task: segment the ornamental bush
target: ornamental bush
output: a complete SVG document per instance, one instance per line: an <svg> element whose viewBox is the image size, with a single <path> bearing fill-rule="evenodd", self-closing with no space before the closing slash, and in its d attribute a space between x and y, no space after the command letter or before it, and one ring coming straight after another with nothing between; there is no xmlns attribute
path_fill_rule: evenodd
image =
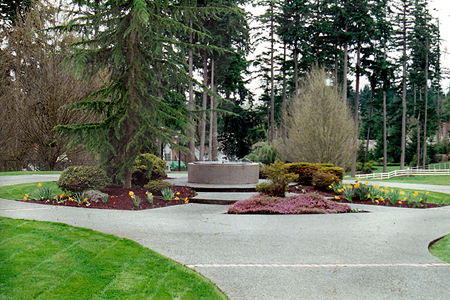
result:
<svg viewBox="0 0 450 300"><path fill-rule="evenodd" d="M344 169L339 167L332 167L334 166L328 167L323 167L321 166L318 171L320 172L333 174L334 175L339 178L339 182L343 179L344 175Z"/></svg>
<svg viewBox="0 0 450 300"><path fill-rule="evenodd" d="M338 184L340 183L340 179L335 175L330 173L321 172L317 172L313 175L312 184L316 190L325 191L330 191L334 190L332 188L333 184Z"/></svg>
<svg viewBox="0 0 450 300"><path fill-rule="evenodd" d="M165 161L152 154L146 153L147 154L142 154L137 157L133 165L132 184L139 186L143 186L151 180L160 180L167 176L165 172L166 165Z"/></svg>
<svg viewBox="0 0 450 300"><path fill-rule="evenodd" d="M89 166L71 166L62 172L59 179L56 184L60 188L65 192L69 191L73 193L78 193L82 192L87 189L94 189L96 190L104 188L111 183L109 179L104 171L97 167Z"/></svg>
<svg viewBox="0 0 450 300"><path fill-rule="evenodd" d="M152 193L153 194L161 195L161 191L164 189L170 189L174 186L170 183L162 180L151 180L144 186L147 190L147 191Z"/></svg>
<svg viewBox="0 0 450 300"><path fill-rule="evenodd" d="M267 182L262 182L256 186L256 191L260 193L272 196L280 197L284 197L289 188L289 183L297 180L297 175L289 172L281 160L276 160L273 164L265 167L264 172L267 176L268 180Z"/></svg>

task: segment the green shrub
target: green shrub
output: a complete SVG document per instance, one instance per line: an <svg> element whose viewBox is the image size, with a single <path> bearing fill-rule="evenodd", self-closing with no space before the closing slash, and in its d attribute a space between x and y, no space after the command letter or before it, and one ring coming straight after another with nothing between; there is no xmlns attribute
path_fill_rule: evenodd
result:
<svg viewBox="0 0 450 300"><path fill-rule="evenodd" d="M261 146L259 146L255 148L252 152L243 158L244 160L248 160L254 162L260 162L264 164L264 165L268 165L275 162L276 160L280 158L280 155L278 151L273 145L269 145L265 143Z"/></svg>
<svg viewBox="0 0 450 300"><path fill-rule="evenodd" d="M281 160L276 160L273 164L265 167L264 173L266 173L268 180L268 182L261 183L256 186L256 190L260 193L265 194L271 196L280 197L284 197L289 188L289 183L297 180L298 175L289 172Z"/></svg>
<svg viewBox="0 0 450 300"><path fill-rule="evenodd" d="M71 166L62 172L59 179L56 184L62 190L66 192L69 191L73 193L78 193L82 192L87 189L101 189L105 187L111 183L109 179L104 171L97 167L89 166Z"/></svg>
<svg viewBox="0 0 450 300"><path fill-rule="evenodd" d="M162 190L165 189L171 189L173 185L171 183L161 180L151 180L144 186L147 190L149 192L153 194L157 194L160 195Z"/></svg>
<svg viewBox="0 0 450 300"><path fill-rule="evenodd" d="M331 191L333 190L332 186L334 185L332 184L339 183L340 179L335 175L331 173L327 173L318 171L320 172L317 172L313 175L312 184L316 190L327 191Z"/></svg>
<svg viewBox="0 0 450 300"><path fill-rule="evenodd" d="M259 179L265 179L267 178L267 174L265 173L265 169L264 167L260 167L259 170Z"/></svg>
<svg viewBox="0 0 450 300"><path fill-rule="evenodd" d="M320 167L318 171L320 172L333 174L339 178L340 179L339 182L343 179L344 175L344 169L339 167Z"/></svg>
<svg viewBox="0 0 450 300"><path fill-rule="evenodd" d="M322 163L318 165L320 166L318 167L323 168L334 167L334 165L330 163Z"/></svg>
<svg viewBox="0 0 450 300"><path fill-rule="evenodd" d="M356 170L365 173L373 173L372 167L373 169L373 163L369 162L366 162L365 164L358 162L356 166Z"/></svg>
<svg viewBox="0 0 450 300"><path fill-rule="evenodd" d="M287 164L287 168L289 172L293 173L298 175L297 183L301 185L311 185L313 176L318 170L318 166L317 164L305 163L294 163L290 164Z"/></svg>
<svg viewBox="0 0 450 300"><path fill-rule="evenodd" d="M147 154L142 154L137 157L133 165L132 184L139 186L143 186L151 180L160 180L167 176L165 172L166 165L165 161L152 154L146 153Z"/></svg>

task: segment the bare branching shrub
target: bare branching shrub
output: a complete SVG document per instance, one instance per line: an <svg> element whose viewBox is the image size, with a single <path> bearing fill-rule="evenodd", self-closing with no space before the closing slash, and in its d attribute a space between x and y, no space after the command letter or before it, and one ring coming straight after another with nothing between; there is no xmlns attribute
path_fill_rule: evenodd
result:
<svg viewBox="0 0 450 300"><path fill-rule="evenodd" d="M352 116L349 109L342 99L341 94L336 87L327 84L329 78L325 70L315 66L306 77L300 88L297 96L293 98L284 117L287 125L286 132L286 138L280 147L280 151L285 161L298 162L325 163L331 163L336 166L345 167L350 161L353 150L356 145L356 133Z"/></svg>
<svg viewBox="0 0 450 300"><path fill-rule="evenodd" d="M0 51L0 98L2 105L0 112L0 151L4 154L3 159L20 161L26 159L38 160L46 170L53 169L65 154L69 156L67 139L54 130L55 126L65 124L87 123L97 120L92 115L82 112L73 112L63 106L83 100L94 91L104 84L108 77L108 73L101 74L88 83L76 78L69 70L71 66L64 62L65 57L70 54L69 45L75 42L79 39L71 34L44 30L45 28L58 25L56 18L58 10L45 1L33 1L33 7L21 18L17 19L14 27L4 24L0 24L0 38L4 43Z"/></svg>

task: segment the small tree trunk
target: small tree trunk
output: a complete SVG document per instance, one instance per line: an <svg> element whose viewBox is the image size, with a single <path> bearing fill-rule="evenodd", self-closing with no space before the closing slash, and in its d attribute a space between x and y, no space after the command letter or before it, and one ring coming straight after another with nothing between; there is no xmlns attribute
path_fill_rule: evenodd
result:
<svg viewBox="0 0 450 300"><path fill-rule="evenodd" d="M404 7L403 14L403 50L402 83L402 117L401 140L401 153L400 166L400 170L403 170L405 166L406 142L406 114L407 110L406 95L406 54L407 56L406 47L407 40L406 29L406 7Z"/></svg>

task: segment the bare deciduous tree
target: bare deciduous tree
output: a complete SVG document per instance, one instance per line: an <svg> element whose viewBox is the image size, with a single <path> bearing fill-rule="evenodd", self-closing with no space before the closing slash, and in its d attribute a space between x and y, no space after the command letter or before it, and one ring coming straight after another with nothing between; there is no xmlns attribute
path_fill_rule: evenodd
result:
<svg viewBox="0 0 450 300"><path fill-rule="evenodd" d="M75 78L69 70L69 66L63 61L68 53L66 47L75 41L75 37L71 35L45 31L46 27L55 25L54 21L58 11L47 3L37 2L23 18L17 19L14 27L3 27L1 31L2 37L6 44L0 59L0 64L5 71L0 82L0 97L3 108L0 113L1 138L0 151L6 154L3 159L20 160L30 158L40 160L47 170L53 169L61 156L67 152L67 142L53 129L56 125L77 123L93 121L92 117L82 112L69 112L64 105L80 101L88 96L94 89L102 84L108 76L104 74L89 84Z"/></svg>
<svg viewBox="0 0 450 300"><path fill-rule="evenodd" d="M285 116L287 136L280 147L280 151L282 155L287 161L298 162L323 163L331 163L346 168L351 161L352 154L356 145L356 133L355 126L351 112L344 101L342 95L332 86L328 85L329 77L325 70L314 66L305 78L296 97L291 100Z"/></svg>

